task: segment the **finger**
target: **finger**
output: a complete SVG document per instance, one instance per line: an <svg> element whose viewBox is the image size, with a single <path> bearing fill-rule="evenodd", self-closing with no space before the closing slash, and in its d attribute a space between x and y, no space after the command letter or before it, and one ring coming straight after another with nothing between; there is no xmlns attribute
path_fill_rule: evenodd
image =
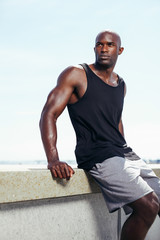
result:
<svg viewBox="0 0 160 240"><path fill-rule="evenodd" d="M68 165L69 169L70 175L71 178L74 173L75 173L73 169L69 166Z"/></svg>
<svg viewBox="0 0 160 240"><path fill-rule="evenodd" d="M67 176L64 168L63 170L62 168L61 173L63 178L66 178Z"/></svg>
<svg viewBox="0 0 160 240"><path fill-rule="evenodd" d="M51 173L52 173L53 177L57 178L57 174L55 170L54 169L50 169Z"/></svg>
<svg viewBox="0 0 160 240"><path fill-rule="evenodd" d="M67 170L69 175L68 175L66 179L69 180L70 178L70 176L71 178L74 173L74 170L69 166L68 165Z"/></svg>
<svg viewBox="0 0 160 240"><path fill-rule="evenodd" d="M65 178L67 177L65 169L66 165L67 164L62 163L64 164L62 164L58 166L58 170L59 170L62 176L62 178L66 179Z"/></svg>
<svg viewBox="0 0 160 240"><path fill-rule="evenodd" d="M67 179L70 178L70 174L69 167L68 165L65 165L65 171Z"/></svg>
<svg viewBox="0 0 160 240"><path fill-rule="evenodd" d="M63 177L61 172L60 169L56 169L56 170L58 177L62 179Z"/></svg>

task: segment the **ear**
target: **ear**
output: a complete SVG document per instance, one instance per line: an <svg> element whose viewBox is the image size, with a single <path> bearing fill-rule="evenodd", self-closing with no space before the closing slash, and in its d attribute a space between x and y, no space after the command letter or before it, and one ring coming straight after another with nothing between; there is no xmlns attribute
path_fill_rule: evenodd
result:
<svg viewBox="0 0 160 240"><path fill-rule="evenodd" d="M118 55L121 55L124 49L125 48L121 47L120 46Z"/></svg>
<svg viewBox="0 0 160 240"><path fill-rule="evenodd" d="M94 48L94 53L95 51L95 46Z"/></svg>

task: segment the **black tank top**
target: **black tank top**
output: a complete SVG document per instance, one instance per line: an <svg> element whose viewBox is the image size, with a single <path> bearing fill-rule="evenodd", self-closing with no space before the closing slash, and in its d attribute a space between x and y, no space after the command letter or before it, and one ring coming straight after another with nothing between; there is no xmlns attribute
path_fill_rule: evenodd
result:
<svg viewBox="0 0 160 240"><path fill-rule="evenodd" d="M75 153L78 165L78 167L88 170L92 168L95 165L93 164L102 162L106 159L111 157L118 156L122 157L127 156L133 159L140 159L137 155L133 153L131 148L127 147L126 141L119 131L118 127L121 117L123 107L124 97L124 83L123 79L118 76L118 85L114 87L107 84L101 79L91 70L87 64L82 64L87 76L87 89L84 95L80 100L73 104L68 104L68 109L71 120L76 134L77 142Z"/></svg>

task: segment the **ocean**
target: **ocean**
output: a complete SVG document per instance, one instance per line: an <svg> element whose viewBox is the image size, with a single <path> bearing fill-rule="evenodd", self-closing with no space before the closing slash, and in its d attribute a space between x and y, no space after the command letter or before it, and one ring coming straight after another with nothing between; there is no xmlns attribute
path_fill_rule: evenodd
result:
<svg viewBox="0 0 160 240"><path fill-rule="evenodd" d="M22 165L28 166L26 165L35 166L41 166L45 167L46 166L47 168L47 160L34 160L30 161L32 160L25 161L27 160L23 161L10 160L6 161L0 161L0 165L19 165L24 166ZM69 165L73 167L77 167L77 164L75 160L65 160L65 162Z"/></svg>
<svg viewBox="0 0 160 240"><path fill-rule="evenodd" d="M39 165L43 166L46 166L47 168L47 160L31 160L25 161L27 160L23 161L10 160L6 161L0 161L0 165L23 165L38 166L36 165L41 166ZM143 159L147 164L160 164L160 159L149 160ZM75 160L65 160L65 162L69 165L73 167L77 167L77 164ZM63 159L62 161L64 161Z"/></svg>

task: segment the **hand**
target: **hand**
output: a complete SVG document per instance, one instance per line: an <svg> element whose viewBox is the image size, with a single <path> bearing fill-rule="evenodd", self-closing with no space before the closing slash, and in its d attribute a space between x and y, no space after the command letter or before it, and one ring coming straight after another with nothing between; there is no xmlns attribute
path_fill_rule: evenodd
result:
<svg viewBox="0 0 160 240"><path fill-rule="evenodd" d="M75 172L74 171L66 162L62 162L58 160L57 160L55 161L54 161L50 163L48 163L48 170L49 168L51 172L53 177L62 179L63 178L67 180L69 180Z"/></svg>

